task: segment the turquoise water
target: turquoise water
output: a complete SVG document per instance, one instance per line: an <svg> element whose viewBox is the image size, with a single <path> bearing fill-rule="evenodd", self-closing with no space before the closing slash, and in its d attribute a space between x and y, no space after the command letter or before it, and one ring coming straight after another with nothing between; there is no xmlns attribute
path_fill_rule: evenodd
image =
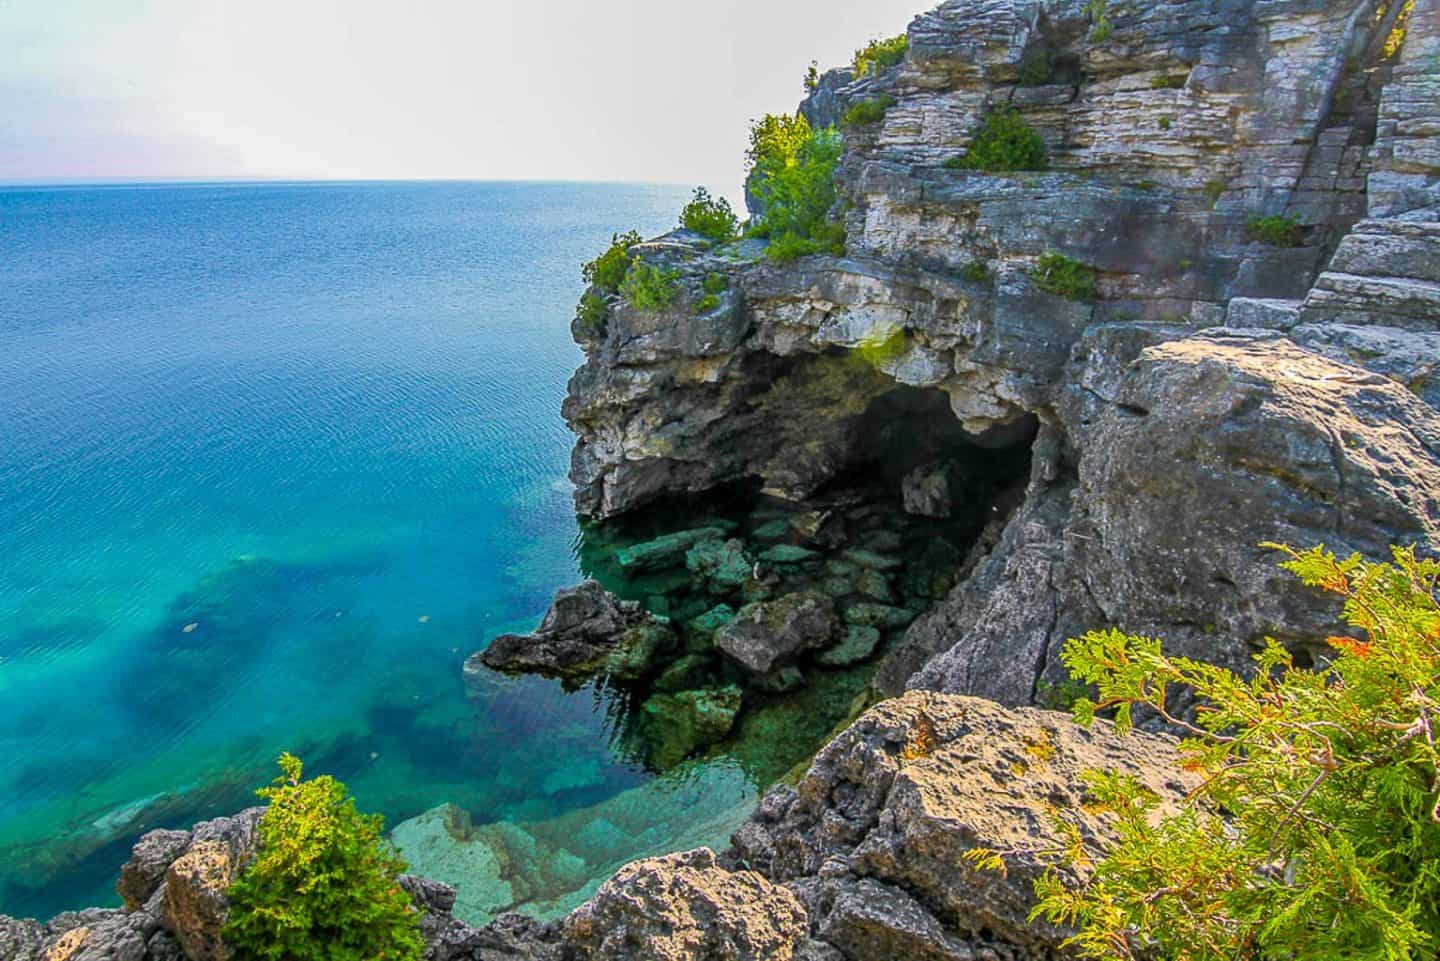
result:
<svg viewBox="0 0 1440 961"><path fill-rule="evenodd" d="M482 820L541 820L583 809L650 780L610 748L604 698L533 679L497 684L467 701L460 662L497 632L531 628L555 588L574 579L576 527L565 476L571 439L557 414L567 378L581 358L567 331L579 284L577 267L621 228L653 233L669 226L686 195L680 188L533 184L264 185L0 190L0 913L46 916L62 909L114 901L113 877L134 837L149 827L186 824L245 806L283 749L347 780L362 804L394 821L452 801Z"/></svg>

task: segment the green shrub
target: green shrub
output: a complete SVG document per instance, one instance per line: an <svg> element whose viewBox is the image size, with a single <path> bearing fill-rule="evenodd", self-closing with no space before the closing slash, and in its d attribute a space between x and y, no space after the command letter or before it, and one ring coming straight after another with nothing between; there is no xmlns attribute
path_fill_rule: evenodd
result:
<svg viewBox="0 0 1440 961"><path fill-rule="evenodd" d="M1110 39L1113 34L1113 26L1108 18L1108 0L1088 0L1083 9L1092 22L1089 37L1092 42L1103 43Z"/></svg>
<svg viewBox="0 0 1440 961"><path fill-rule="evenodd" d="M1097 275L1094 269L1078 261L1057 253L1048 253L1041 256L1037 264L1031 271L1031 276L1042 290L1075 301L1089 301L1098 298Z"/></svg>
<svg viewBox="0 0 1440 961"><path fill-rule="evenodd" d="M1187 79L1184 75L1161 75L1152 78L1150 83L1151 89L1180 89L1186 86Z"/></svg>
<svg viewBox="0 0 1440 961"><path fill-rule="evenodd" d="M792 230L787 230L773 236L765 250L767 258L779 262L788 262L802 256L817 254L843 255L846 235L842 224L827 222L816 227L811 236L804 236Z"/></svg>
<svg viewBox="0 0 1440 961"><path fill-rule="evenodd" d="M983 283L991 280L991 273L986 263L981 260L973 260L964 265L960 272L962 279L974 283Z"/></svg>
<svg viewBox="0 0 1440 961"><path fill-rule="evenodd" d="M1290 557L1283 565L1307 585L1342 599L1345 631L1329 639L1333 652L1315 669L1297 667L1292 655L1271 639L1256 656L1255 678L1244 679L1223 668L1163 654L1159 640L1106 631L1068 642L1062 658L1075 677L1094 685L1099 693L1076 704L1076 718L1087 725L1100 709L1114 710L1117 731L1128 730L1133 709L1144 708L1187 732L1182 761L1199 782L1175 814L1160 814L1156 798L1133 779L1096 771L1090 775L1091 793L1113 816L1118 838L1098 863L1084 863L1081 883L1052 869L1035 886L1040 901L1033 914L1078 930L1071 942L1082 957L1183 959L1187 961L1377 959L1431 959L1440 945L1440 819L1435 808L1440 768L1435 726L1440 717L1440 562L1417 559L1413 548L1394 549L1389 564L1279 547ZM1198 698L1193 723L1169 713L1186 689ZM1056 859L1081 867L1078 843ZM1058 825L1072 842L1079 831L1062 817ZM994 855L974 854L972 860L994 862Z"/></svg>
<svg viewBox="0 0 1440 961"><path fill-rule="evenodd" d="M1203 189L1206 197L1212 208L1217 204L1219 200L1229 188L1226 181L1219 179L1213 179L1206 182Z"/></svg>
<svg viewBox="0 0 1440 961"><path fill-rule="evenodd" d="M752 125L747 187L760 203L763 212L749 227L750 236L771 238L766 254L773 259L787 260L810 253L844 253L844 227L830 218L838 197L834 177L842 152L841 136L833 127L814 131L803 117L786 118L770 115Z"/></svg>
<svg viewBox="0 0 1440 961"><path fill-rule="evenodd" d="M682 210L680 226L698 233L717 244L728 243L738 235L738 219L728 200L724 198L712 199L705 187L696 187L692 200Z"/></svg>
<svg viewBox="0 0 1440 961"><path fill-rule="evenodd" d="M887 39L875 39L855 52L852 64L854 75L857 79L873 74L900 63L904 58L908 48L908 39L904 34Z"/></svg>
<svg viewBox="0 0 1440 961"><path fill-rule="evenodd" d="M820 85L820 74L818 68L818 62L812 60L807 69L803 82L804 91L808 94L812 94L818 90Z"/></svg>
<svg viewBox="0 0 1440 961"><path fill-rule="evenodd" d="M697 303L696 308L698 312L705 313L717 309L720 305L720 295L728 289L728 280L722 273L712 272L704 280L702 286L704 294Z"/></svg>
<svg viewBox="0 0 1440 961"><path fill-rule="evenodd" d="M867 125L877 123L882 120L886 112L895 102L893 97L885 95L876 98L854 103L847 109L842 119L842 126L846 127Z"/></svg>
<svg viewBox="0 0 1440 961"><path fill-rule="evenodd" d="M659 311L672 307L680 292L679 271L653 267L638 256L633 258L619 289L620 295L636 309L648 311Z"/></svg>
<svg viewBox="0 0 1440 961"><path fill-rule="evenodd" d="M623 234L613 234L610 246L596 258L582 266L582 277L585 282L609 293L616 293L629 268L630 263L629 248L639 243L641 239L638 232L633 230Z"/></svg>
<svg viewBox="0 0 1440 961"><path fill-rule="evenodd" d="M1303 227L1295 218L1282 216L1253 217L1247 224L1247 234L1251 240L1277 247L1297 247L1303 244Z"/></svg>
<svg viewBox="0 0 1440 961"><path fill-rule="evenodd" d="M591 291L584 294L580 300L577 312L577 317L582 330L597 338L604 336L608 314L608 306L606 298L597 292Z"/></svg>
<svg viewBox="0 0 1440 961"><path fill-rule="evenodd" d="M1157 122L1160 129L1169 131L1172 126L1172 117L1168 115L1161 115Z"/></svg>
<svg viewBox="0 0 1440 961"><path fill-rule="evenodd" d="M417 910L396 881L407 865L382 839L383 821L379 815L360 815L345 786L328 775L303 781L301 761L286 753L279 761L284 775L258 793L269 805L258 825L259 849L254 860L228 890L229 918L221 936L240 960L261 959L268 961L411 961L420 957L423 947Z"/></svg>
<svg viewBox="0 0 1440 961"><path fill-rule="evenodd" d="M994 172L1008 172L1045 169L1046 163L1046 148L1043 139L1024 119L1014 107L1005 106L991 111L986 117L965 155L947 161L945 166L954 169Z"/></svg>

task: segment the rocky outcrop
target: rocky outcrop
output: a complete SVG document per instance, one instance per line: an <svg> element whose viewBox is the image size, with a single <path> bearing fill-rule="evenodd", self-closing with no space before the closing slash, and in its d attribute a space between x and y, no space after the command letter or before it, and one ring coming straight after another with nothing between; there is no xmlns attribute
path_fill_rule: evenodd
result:
<svg viewBox="0 0 1440 961"><path fill-rule="evenodd" d="M560 935L573 957L611 961L786 961L795 957L795 948L806 936L806 913L794 894L753 871L730 871L719 867L711 850L698 850L629 864L601 887L594 898L567 917L560 925Z"/></svg>
<svg viewBox="0 0 1440 961"><path fill-rule="evenodd" d="M468 675L485 667L507 673L535 673L577 684L598 677L633 681L650 670L658 652L674 646L675 638L669 627L642 610L637 603L620 600L595 581L587 581L575 587L559 590L539 628L530 635L503 635L494 639L488 647L468 660L465 669Z"/></svg>
<svg viewBox="0 0 1440 961"><path fill-rule="evenodd" d="M661 319L623 311L617 326L580 337L588 358L571 383L564 414L579 436L572 468L580 511L600 518L635 510L662 496L747 480L782 498L803 499L838 477L880 462L899 467L895 492L914 516L939 516L956 499L955 469L985 462L987 451L1028 444L1034 456L1025 501L953 563L953 587L886 655L875 682L887 694L913 687L982 695L1021 705L1064 675L1057 654L1066 637L1107 624L1156 633L1183 652L1239 667L1266 634L1300 651L1322 642L1334 610L1278 574L1262 540L1381 555L1391 542L1440 549L1440 471L1434 367L1440 329L1440 167L1434 93L1440 86L1440 0L1416 0L1399 49L1386 53L1392 24L1367 3L1189 1L1159 5L1110 0L1103 35L1080 0L950 0L911 22L906 60L873 76L828 73L802 111L817 125L882 94L893 101L878 123L848 128L837 182L845 201L846 257L808 256L789 264L747 259L750 247L718 252L683 232L635 250L680 269L687 294ZM967 148L988 109L1013 105L1048 143L1049 170L999 176L945 166ZM1096 270L1098 299L1074 301L1042 290L1031 274L1038 257L1058 252ZM693 314L691 280L719 272L737 299L719 313ZM1252 220L1290 218L1295 246L1256 240ZM932 444L942 418L973 446L961 451Z"/></svg>

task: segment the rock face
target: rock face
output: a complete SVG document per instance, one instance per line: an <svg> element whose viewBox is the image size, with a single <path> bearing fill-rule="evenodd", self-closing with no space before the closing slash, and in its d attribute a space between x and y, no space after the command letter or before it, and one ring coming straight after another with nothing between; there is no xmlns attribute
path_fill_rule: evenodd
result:
<svg viewBox="0 0 1440 961"><path fill-rule="evenodd" d="M949 478L1008 446L1031 445L1032 471L1022 504L933 582L948 592L885 657L876 682L886 694L917 687L1027 703L1064 673L1056 657L1066 637L1106 624L1159 634L1176 650L1241 668L1265 634L1299 650L1321 643L1335 614L1327 602L1297 589L1257 544L1270 540L1378 555L1392 542L1440 549L1440 379L1440 125L1440 0L1416 0L1399 51L1385 54L1389 28L1365 2L1190 0L1159 5L1110 0L1103 38L1081 0L949 0L910 23L906 59L873 76L827 73L801 110L817 125L834 121L850 105L884 95L894 100L879 123L846 128L837 184L843 197L846 257L809 256L785 265L710 248L681 232L635 251L679 270L686 294L668 314L643 320L628 307L614 328L581 335L587 361L572 380L564 414L579 437L572 466L579 510L599 518L634 510L657 498L744 480L796 500L875 460L901 465L905 508L918 517L952 510ZM1005 176L945 167L968 148L987 110L1012 105L1048 144L1049 169ZM1053 252L1095 269L1098 299L1077 302L1044 291L1031 275L1038 258ZM881 593L846 611L846 622L895 630L911 620ZM700 316L685 305L708 274L721 273L736 301ZM975 446L951 471L928 445L944 419ZM1295 222L1295 247L1257 241L1251 222L1267 216Z"/></svg>
<svg viewBox="0 0 1440 961"><path fill-rule="evenodd" d="M560 925L561 936L576 958L619 961L786 961L795 957L795 948L806 936L806 912L794 894L753 871L730 871L719 867L712 851L704 849L629 864L603 885L592 900L568 916Z"/></svg>
<svg viewBox="0 0 1440 961"><path fill-rule="evenodd" d="M503 635L495 639L486 650L472 657L465 670L478 671L482 666L509 673L533 672L577 684L598 676L630 681L649 671L657 653L674 645L674 635L668 627L640 609L638 603L621 601L593 580L559 591L538 629L531 635Z"/></svg>

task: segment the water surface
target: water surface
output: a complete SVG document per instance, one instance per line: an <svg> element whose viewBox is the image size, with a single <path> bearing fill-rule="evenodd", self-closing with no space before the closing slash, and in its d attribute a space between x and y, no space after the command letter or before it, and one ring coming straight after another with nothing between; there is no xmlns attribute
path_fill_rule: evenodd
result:
<svg viewBox="0 0 1440 961"><path fill-rule="evenodd" d="M532 680L503 683L467 702L458 670L464 656L498 632L530 628L555 588L575 578L575 526L565 474L571 439L557 414L567 378L581 357L568 335L580 263L629 226L651 234L668 227L686 195L679 187L545 184L252 184L0 190L0 913L46 916L59 910L114 901L113 878L136 834L155 825L188 823L245 806L283 749L347 780L363 805L395 821L453 801L481 822L562 820L652 781L610 746L603 697Z"/></svg>

